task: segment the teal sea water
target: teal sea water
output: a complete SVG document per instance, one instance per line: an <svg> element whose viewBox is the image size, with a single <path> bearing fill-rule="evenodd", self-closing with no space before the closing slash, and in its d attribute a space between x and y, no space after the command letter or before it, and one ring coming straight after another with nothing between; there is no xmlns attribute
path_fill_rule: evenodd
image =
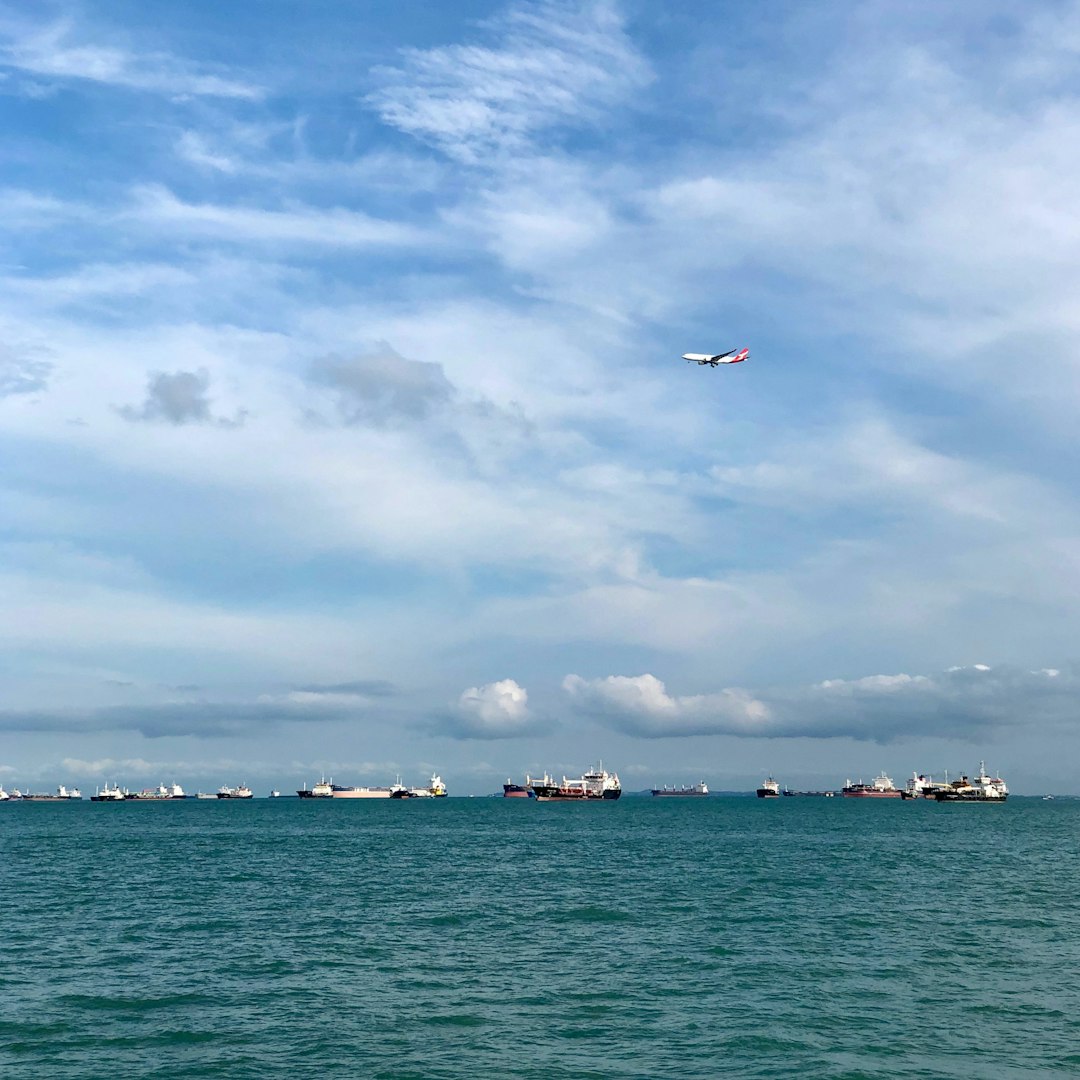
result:
<svg viewBox="0 0 1080 1080"><path fill-rule="evenodd" d="M1040 1077L1080 1075L1080 801L1013 799L1005 806L797 799L623 800L590 806L495 799L415 800L401 803L274 800L164 804L0 805L0 1077L30 1077L445 1078L517 1075L560 1078L859 1077Z"/></svg>

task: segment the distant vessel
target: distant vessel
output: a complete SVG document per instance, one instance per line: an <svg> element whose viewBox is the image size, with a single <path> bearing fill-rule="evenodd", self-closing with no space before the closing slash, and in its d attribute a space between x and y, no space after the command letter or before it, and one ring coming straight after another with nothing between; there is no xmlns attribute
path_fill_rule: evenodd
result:
<svg viewBox="0 0 1080 1080"><path fill-rule="evenodd" d="M784 788L781 794L786 797L818 797L831 798L835 796L835 792L831 790L814 790L800 791Z"/></svg>
<svg viewBox="0 0 1080 1080"><path fill-rule="evenodd" d="M756 791L757 798L770 798L779 797L781 793L779 783L770 775L767 780L763 781L760 787Z"/></svg>
<svg viewBox="0 0 1080 1080"><path fill-rule="evenodd" d="M621 784L617 775L604 770L602 764L596 768L585 772L581 778L569 779L564 776L561 783L556 783L545 774L544 782L536 781L527 781L538 801L611 801L619 799L621 795Z"/></svg>
<svg viewBox="0 0 1080 1080"><path fill-rule="evenodd" d="M986 772L984 762L980 762L978 775L973 781L964 776L947 787L937 791L934 796L937 801L946 802L979 802L1004 803L1009 795L1005 781L999 777L991 778Z"/></svg>
<svg viewBox="0 0 1080 1080"><path fill-rule="evenodd" d="M106 784L92 796L90 797L90 801L101 802L116 802L125 800L128 793L126 789L121 789L116 783L111 788L107 781Z"/></svg>
<svg viewBox="0 0 1080 1080"><path fill-rule="evenodd" d="M666 787L659 789L651 789L652 796L659 797L696 797L707 796L709 792L706 782L702 781L695 785L680 787Z"/></svg>
<svg viewBox="0 0 1080 1080"><path fill-rule="evenodd" d="M527 784L523 785L513 783L509 777L503 787L503 798L529 798L533 797L532 790Z"/></svg>
<svg viewBox="0 0 1080 1080"><path fill-rule="evenodd" d="M0 802L5 801L10 801L11 795L6 791L4 789L2 785L0 785Z"/></svg>
<svg viewBox="0 0 1080 1080"><path fill-rule="evenodd" d="M410 793L412 797L446 797L448 793L445 785L441 777L437 774L433 773L430 779L427 787L410 788Z"/></svg>
<svg viewBox="0 0 1080 1080"><path fill-rule="evenodd" d="M56 794L37 794L28 792L21 794L20 801L37 802L62 802L82 800L81 792L78 788L68 789L62 785L57 788Z"/></svg>
<svg viewBox="0 0 1080 1080"><path fill-rule="evenodd" d="M198 800L212 800L217 801L218 795L214 793L206 793L199 791L195 797Z"/></svg>
<svg viewBox="0 0 1080 1080"><path fill-rule="evenodd" d="M324 777L310 789L306 788L297 790L297 795L301 798L329 798L333 796L334 792L334 788L331 781L327 781Z"/></svg>
<svg viewBox="0 0 1080 1080"><path fill-rule="evenodd" d="M355 786L331 785L331 796L336 799L373 799L404 798L409 797L409 789L402 784L399 777L395 784L387 786Z"/></svg>
<svg viewBox="0 0 1080 1080"><path fill-rule="evenodd" d="M849 779L842 790L842 796L850 798L902 798L902 792L893 785L893 780L883 772L870 784L866 784L861 781L853 784Z"/></svg>
<svg viewBox="0 0 1080 1080"><path fill-rule="evenodd" d="M155 789L144 789L139 792L125 792L125 799L135 801L161 801L182 800L186 798L181 785L174 783L170 785L161 784Z"/></svg>
<svg viewBox="0 0 1080 1080"><path fill-rule="evenodd" d="M253 798L253 790L242 784L236 787L231 787L224 785L217 791L217 799L249 799Z"/></svg>
<svg viewBox="0 0 1080 1080"><path fill-rule="evenodd" d="M272 798L277 798L281 797L281 792L275 789L271 791L269 797Z"/></svg>
<svg viewBox="0 0 1080 1080"><path fill-rule="evenodd" d="M900 793L903 799L934 799L938 791L947 790L949 786L947 779L943 782L934 782L931 776L925 774L913 773L912 777L907 780L906 788Z"/></svg>

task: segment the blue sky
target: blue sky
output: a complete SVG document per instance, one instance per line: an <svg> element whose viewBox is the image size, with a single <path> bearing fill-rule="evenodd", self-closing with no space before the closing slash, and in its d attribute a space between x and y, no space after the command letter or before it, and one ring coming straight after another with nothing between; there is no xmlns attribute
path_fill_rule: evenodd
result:
<svg viewBox="0 0 1080 1080"><path fill-rule="evenodd" d="M834 785L853 775L970 769L983 757L1021 790L1075 791L1080 562L1076 443L1080 4L694 3L356 3L193 4L0 5L0 209L0 780L8 784L171 781L289 787L323 772L352 783L442 773L455 793L487 792L508 775L577 770L603 756L630 788L705 778L716 788L753 787L767 771L792 784ZM727 370L690 367L678 355L749 345L751 362Z"/></svg>

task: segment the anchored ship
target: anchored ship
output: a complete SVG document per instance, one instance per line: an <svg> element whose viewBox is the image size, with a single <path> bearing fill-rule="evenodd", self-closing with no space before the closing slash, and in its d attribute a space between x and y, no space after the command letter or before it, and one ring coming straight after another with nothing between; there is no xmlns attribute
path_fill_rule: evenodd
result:
<svg viewBox="0 0 1080 1080"><path fill-rule="evenodd" d="M1004 803L1009 795L1005 781L999 777L991 778L986 772L984 762L980 762L979 774L973 781L964 776L947 787L936 791L933 797L939 802L977 802Z"/></svg>
<svg viewBox="0 0 1080 1080"><path fill-rule="evenodd" d="M410 788L410 797L446 797L448 793L445 785L441 777L437 774L433 773L428 783L428 787L418 787Z"/></svg>
<svg viewBox="0 0 1080 1080"><path fill-rule="evenodd" d="M780 796L780 784L770 775L767 780L763 781L760 787L756 791L757 798L772 798Z"/></svg>
<svg viewBox="0 0 1080 1080"><path fill-rule="evenodd" d="M532 790L537 801L616 801L621 795L621 784L617 775L604 770L602 764L596 768L585 772L581 778L569 779L564 776L559 784L545 774L544 781L527 780L527 784Z"/></svg>
<svg viewBox="0 0 1080 1080"><path fill-rule="evenodd" d="M253 790L242 784L236 787L231 787L224 785L217 791L217 799L249 799L253 798Z"/></svg>
<svg viewBox="0 0 1080 1080"><path fill-rule="evenodd" d="M893 785L893 780L883 772L869 785L861 781L854 783L848 780L842 790L842 796L850 798L901 798L902 792Z"/></svg>
<svg viewBox="0 0 1080 1080"><path fill-rule="evenodd" d="M652 796L659 797L696 797L707 796L709 792L706 782L702 781L695 785L680 787L666 787L658 789L651 789Z"/></svg>
<svg viewBox="0 0 1080 1080"><path fill-rule="evenodd" d="M186 798L183 789L179 784L174 783L170 785L161 784L155 789L144 789L139 792L125 792L124 799L134 801L159 801L182 800Z"/></svg>
<svg viewBox="0 0 1080 1080"><path fill-rule="evenodd" d="M527 784L517 784L512 782L509 777L503 787L503 798L529 798L533 797L532 788Z"/></svg>
<svg viewBox="0 0 1080 1080"><path fill-rule="evenodd" d="M310 788L305 787L296 791L299 798L329 798L333 796L334 792L332 781L327 781L324 776L319 782L315 784Z"/></svg>
<svg viewBox="0 0 1080 1080"><path fill-rule="evenodd" d="M97 802L114 802L125 801L128 794L127 789L122 789L114 783L111 787L107 781L103 788L96 791L95 795L90 797L90 801Z"/></svg>
<svg viewBox="0 0 1080 1080"><path fill-rule="evenodd" d="M68 789L62 785L57 788L56 794L37 794L28 792L21 794L20 801L35 802L65 802L83 799L78 788Z"/></svg>

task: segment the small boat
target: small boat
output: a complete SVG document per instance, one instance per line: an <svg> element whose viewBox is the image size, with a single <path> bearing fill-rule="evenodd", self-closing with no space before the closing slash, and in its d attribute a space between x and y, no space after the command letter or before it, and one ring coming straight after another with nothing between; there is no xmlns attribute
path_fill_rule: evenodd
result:
<svg viewBox="0 0 1080 1080"><path fill-rule="evenodd" d="M200 791L196 793L196 800L212 800L217 801L218 795L214 793L205 793Z"/></svg>
<svg viewBox="0 0 1080 1080"><path fill-rule="evenodd" d="M269 797L272 798L277 798L281 797L281 792L275 789L270 792Z"/></svg>
<svg viewBox="0 0 1080 1080"><path fill-rule="evenodd" d="M770 775L756 791L757 798L773 798L780 797L781 791L779 783Z"/></svg>

